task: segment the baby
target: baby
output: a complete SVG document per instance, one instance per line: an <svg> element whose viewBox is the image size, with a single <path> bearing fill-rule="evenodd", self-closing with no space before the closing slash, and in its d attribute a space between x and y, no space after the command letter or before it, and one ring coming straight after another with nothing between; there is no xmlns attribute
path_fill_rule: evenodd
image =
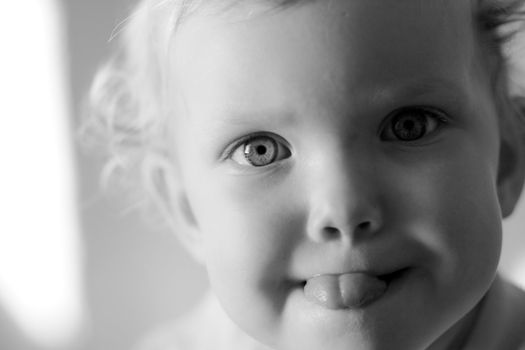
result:
<svg viewBox="0 0 525 350"><path fill-rule="evenodd" d="M95 80L92 98L97 108L91 120L109 140L113 165L136 172L186 247L206 267L219 310L211 300L160 339L148 342L150 349L311 350L425 349L514 350L525 344L525 294L496 275L502 238L501 220L511 214L520 196L525 173L525 101L509 92L509 65L503 53L523 1L465 0L143 0L120 34L122 47Z"/></svg>

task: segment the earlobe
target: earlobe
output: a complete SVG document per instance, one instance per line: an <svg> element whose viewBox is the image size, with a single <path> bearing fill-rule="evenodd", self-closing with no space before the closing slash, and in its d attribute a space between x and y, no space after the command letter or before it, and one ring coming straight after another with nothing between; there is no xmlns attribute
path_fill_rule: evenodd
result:
<svg viewBox="0 0 525 350"><path fill-rule="evenodd" d="M148 185L150 194L156 206L168 224L169 227L189 253L199 262L203 262L202 243L200 230L181 180L174 168L174 165L168 159L158 157L154 163L150 161L147 171L150 175L148 176L150 185Z"/></svg>
<svg viewBox="0 0 525 350"><path fill-rule="evenodd" d="M508 118L508 122L503 122L501 128L501 141L498 172L498 194L503 218L511 215L517 203L522 191L525 177L525 156L524 152L525 140L525 125L516 125L524 122L523 120L525 113L525 99L521 98L517 98L512 101L514 107L510 113L514 114L502 118Z"/></svg>
<svg viewBox="0 0 525 350"><path fill-rule="evenodd" d="M177 212L176 216L180 218L181 225L173 228L180 241L190 253L196 261L203 263L204 261L202 235L197 221L192 208L189 202L187 195L183 189L179 188L178 193L174 193L174 199L176 202L172 211Z"/></svg>

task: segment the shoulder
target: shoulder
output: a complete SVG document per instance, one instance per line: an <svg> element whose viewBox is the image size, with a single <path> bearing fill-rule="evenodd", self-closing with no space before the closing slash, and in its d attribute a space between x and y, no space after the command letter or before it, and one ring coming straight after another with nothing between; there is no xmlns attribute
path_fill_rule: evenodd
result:
<svg viewBox="0 0 525 350"><path fill-rule="evenodd" d="M181 319L174 322L160 326L148 333L132 350L195 350L200 349L199 345L194 341L195 336L189 337L188 326L184 324L184 320Z"/></svg>
<svg viewBox="0 0 525 350"><path fill-rule="evenodd" d="M237 349L250 350L271 350L264 347L238 329L223 311L215 297L208 293L196 307L188 314L172 323L159 327L142 340L134 350L233 350Z"/></svg>
<svg viewBox="0 0 525 350"><path fill-rule="evenodd" d="M506 321L506 329L505 336L509 339L516 339L515 343L519 343L518 350L525 350L525 291L522 289L506 281L504 287L505 291L504 295L508 306L502 310L507 312L509 316ZM509 347L512 348L514 344Z"/></svg>
<svg viewBox="0 0 525 350"><path fill-rule="evenodd" d="M212 348L206 342L215 336L212 333L216 331L216 327L210 327L216 317L212 303L209 295L205 295L193 309L179 318L173 321L157 327L148 333L133 350L198 350ZM206 337L202 336L202 330L206 330Z"/></svg>

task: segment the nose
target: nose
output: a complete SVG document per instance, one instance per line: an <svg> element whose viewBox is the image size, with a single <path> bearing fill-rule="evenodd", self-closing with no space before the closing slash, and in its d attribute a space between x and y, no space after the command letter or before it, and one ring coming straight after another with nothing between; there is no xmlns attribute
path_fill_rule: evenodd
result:
<svg viewBox="0 0 525 350"><path fill-rule="evenodd" d="M309 210L306 228L308 237L313 241L318 243L338 241L347 244L357 244L361 241L373 238L383 225L383 216L380 195L379 173L376 165L370 159L352 159L348 157L325 157L313 165L309 172Z"/></svg>

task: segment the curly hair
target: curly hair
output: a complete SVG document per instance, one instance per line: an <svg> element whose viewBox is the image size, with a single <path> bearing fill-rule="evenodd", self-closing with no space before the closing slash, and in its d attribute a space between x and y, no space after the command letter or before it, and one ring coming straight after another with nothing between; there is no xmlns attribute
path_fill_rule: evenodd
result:
<svg viewBox="0 0 525 350"><path fill-rule="evenodd" d="M106 161L101 177L106 186L110 179L117 179L117 183L129 189L134 189L140 198L147 198L158 180L149 170L153 163L163 162L167 152L167 123L163 100L165 92L164 69L170 39L178 25L193 14L212 5L233 6L238 0L216 2L211 0L141 0L128 19L114 31L111 40L117 37L114 53L99 70L93 82L89 97L89 111L82 127L82 139L90 145L101 147L106 157ZM525 0L468 0L476 3L475 20L478 26L479 37L489 58L491 73L494 79L503 79L506 85L510 85L509 72L510 67L507 45L521 28L523 17L522 7ZM261 2L267 2L274 6L287 6L304 0L257 0ZM509 90L505 88L507 95Z"/></svg>

